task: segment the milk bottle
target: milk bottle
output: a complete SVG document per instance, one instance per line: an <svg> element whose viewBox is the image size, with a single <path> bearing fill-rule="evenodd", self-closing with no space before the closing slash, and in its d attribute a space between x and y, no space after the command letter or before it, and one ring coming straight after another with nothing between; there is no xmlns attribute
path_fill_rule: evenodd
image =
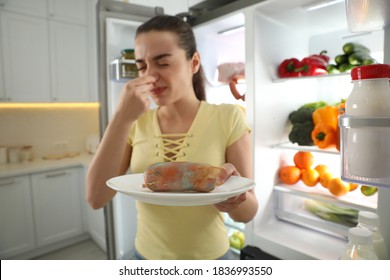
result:
<svg viewBox="0 0 390 280"><path fill-rule="evenodd" d="M353 85L352 91L346 102L345 113L350 117L361 117L374 122L376 121L372 118L390 117L390 89L389 85L390 71L390 65L384 64L372 64L374 65L359 66L352 69L351 74ZM390 129L385 129L382 127L377 127L370 125L367 121L367 126L351 127L348 136L348 147L346 147L348 159L348 168L351 174L361 176L375 178L389 177L390 161L381 159L386 159L390 158Z"/></svg>

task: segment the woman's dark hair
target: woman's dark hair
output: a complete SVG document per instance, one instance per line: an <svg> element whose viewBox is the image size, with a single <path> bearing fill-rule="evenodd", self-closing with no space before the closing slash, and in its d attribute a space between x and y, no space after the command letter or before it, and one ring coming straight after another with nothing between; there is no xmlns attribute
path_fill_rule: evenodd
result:
<svg viewBox="0 0 390 280"><path fill-rule="evenodd" d="M137 28L136 35L137 36L142 33L153 31L166 31L171 32L176 34L178 38L178 43L179 47L185 51L187 59L191 59L197 50L196 42L194 34L191 26L180 18L175 16L161 15L152 18L141 25ZM192 82L196 96L198 100L206 100L205 89L205 82L203 70L201 64L198 72L194 74Z"/></svg>

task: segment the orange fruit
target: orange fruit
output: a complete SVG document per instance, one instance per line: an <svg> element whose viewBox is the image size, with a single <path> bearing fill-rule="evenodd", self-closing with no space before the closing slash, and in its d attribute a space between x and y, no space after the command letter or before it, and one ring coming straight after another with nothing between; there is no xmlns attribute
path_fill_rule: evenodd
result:
<svg viewBox="0 0 390 280"><path fill-rule="evenodd" d="M323 164L318 164L320 165L317 165L314 169L318 171L320 176L321 177L325 172L329 172L329 170L328 166L327 166Z"/></svg>
<svg viewBox="0 0 390 280"><path fill-rule="evenodd" d="M301 169L308 169L312 166L314 161L314 157L311 152L304 151L300 151L295 154L293 159L296 166L297 167Z"/></svg>
<svg viewBox="0 0 390 280"><path fill-rule="evenodd" d="M279 177L282 182L289 185L292 185L298 182L300 178L301 174L301 170L298 167L294 166L284 166L280 168L279 173Z"/></svg>
<svg viewBox="0 0 390 280"><path fill-rule="evenodd" d="M349 192L350 190L350 192L356 190L358 186L358 184L354 183L349 183L350 188Z"/></svg>
<svg viewBox="0 0 390 280"><path fill-rule="evenodd" d="M311 187L316 185L319 181L320 175L319 177L319 173L317 170L309 168L310 169L306 169L302 170L301 178L304 184Z"/></svg>
<svg viewBox="0 0 390 280"><path fill-rule="evenodd" d="M326 188L328 188L329 183L334 177L332 173L328 171L328 172L323 173L320 177L319 181L322 186Z"/></svg>
<svg viewBox="0 0 390 280"><path fill-rule="evenodd" d="M340 178L333 178L329 183L328 188L331 193L336 196L342 196L349 192L350 188L350 184L342 181Z"/></svg>

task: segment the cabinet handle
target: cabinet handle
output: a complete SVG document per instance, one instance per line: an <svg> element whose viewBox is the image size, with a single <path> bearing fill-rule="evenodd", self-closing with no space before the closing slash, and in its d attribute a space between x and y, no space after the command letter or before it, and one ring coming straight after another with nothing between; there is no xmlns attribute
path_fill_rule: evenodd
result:
<svg viewBox="0 0 390 280"><path fill-rule="evenodd" d="M16 181L14 180L8 180L10 181L6 181L0 182L0 186L12 185L16 183Z"/></svg>
<svg viewBox="0 0 390 280"><path fill-rule="evenodd" d="M47 173L46 178L50 178L64 176L68 174L65 172L58 172L60 173L56 173L48 174Z"/></svg>

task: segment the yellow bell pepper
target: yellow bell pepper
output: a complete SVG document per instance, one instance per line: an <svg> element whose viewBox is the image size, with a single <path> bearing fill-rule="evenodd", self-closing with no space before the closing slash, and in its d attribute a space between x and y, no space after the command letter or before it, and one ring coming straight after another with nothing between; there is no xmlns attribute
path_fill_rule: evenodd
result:
<svg viewBox="0 0 390 280"><path fill-rule="evenodd" d="M324 123L320 123L316 125L315 125L314 129L311 134L311 137L315 145L322 149L330 147L336 144L337 139L336 130L331 125Z"/></svg>
<svg viewBox="0 0 390 280"><path fill-rule="evenodd" d="M316 125L322 123L327 124L336 129L338 125L338 115L339 117L338 107L329 105L318 109L313 112L312 117L314 125Z"/></svg>

